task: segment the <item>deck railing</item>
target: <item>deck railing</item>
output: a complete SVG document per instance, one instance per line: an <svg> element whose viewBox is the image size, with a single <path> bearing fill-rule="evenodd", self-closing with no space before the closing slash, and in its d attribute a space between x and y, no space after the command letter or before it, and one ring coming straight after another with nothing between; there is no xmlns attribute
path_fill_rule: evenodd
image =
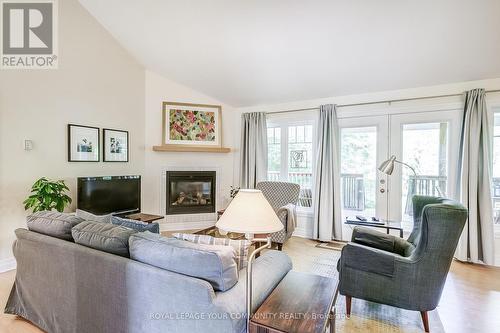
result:
<svg viewBox="0 0 500 333"><path fill-rule="evenodd" d="M299 196L299 200L298 205L304 207L312 207L312 173L308 172L288 172L288 182L299 184L301 188ZM280 181L280 173L273 171L268 171L268 180L275 181Z"/></svg>
<svg viewBox="0 0 500 333"><path fill-rule="evenodd" d="M412 214L412 192L419 195L440 196L446 196L447 180L447 176L440 176L418 175L416 181L414 176L410 176L406 202L405 212L410 215ZM365 180L362 174L346 174L341 174L342 197L344 209L357 210L361 211L366 208L365 199ZM303 207L312 207L312 173L308 172L288 172L288 181L299 184L301 188L299 199L299 205ZM496 176L493 180L492 194L495 220L495 224L500 224L500 178ZM268 180L275 181L280 181L280 173L271 171L268 174ZM416 191L412 190L416 187Z"/></svg>

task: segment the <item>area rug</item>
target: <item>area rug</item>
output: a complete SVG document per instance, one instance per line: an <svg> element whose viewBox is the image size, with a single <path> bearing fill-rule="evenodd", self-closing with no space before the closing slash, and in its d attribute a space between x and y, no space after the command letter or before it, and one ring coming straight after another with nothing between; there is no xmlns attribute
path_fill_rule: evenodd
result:
<svg viewBox="0 0 500 333"><path fill-rule="evenodd" d="M351 317L347 319L345 309L345 297L339 294L336 303L336 332L347 333L353 332L394 333L420 333L424 332L421 320L420 313L415 311L410 311L353 298L352 305ZM313 242L308 249L306 254L303 248L299 250L291 247L289 253L292 259L294 266L294 270L311 273L327 277L338 278L338 273L336 267L337 262L340 257L341 251L326 250L316 246ZM433 311L429 313L430 325L430 331L434 333L440 333L445 332L437 312Z"/></svg>

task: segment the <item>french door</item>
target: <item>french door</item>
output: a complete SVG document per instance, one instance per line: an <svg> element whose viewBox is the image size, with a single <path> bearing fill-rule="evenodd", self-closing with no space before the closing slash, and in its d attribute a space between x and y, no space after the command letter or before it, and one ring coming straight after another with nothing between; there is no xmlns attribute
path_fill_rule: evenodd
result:
<svg viewBox="0 0 500 333"><path fill-rule="evenodd" d="M414 194L454 197L460 129L460 110L411 113L361 117L347 117L339 119L341 160L341 182L343 217L360 215L369 218L373 217L402 221L405 231L410 231L412 227L413 215L411 200ZM392 175L387 175L378 171L378 166L391 155L395 155L398 161L408 164L414 169L415 173L408 167L396 162Z"/></svg>
<svg viewBox="0 0 500 333"><path fill-rule="evenodd" d="M341 182L343 217L360 215L368 217L387 217L387 197L386 192L387 176L377 171L377 167L388 157L389 139L389 124L387 116L376 116L374 117L344 118L339 120L340 136Z"/></svg>

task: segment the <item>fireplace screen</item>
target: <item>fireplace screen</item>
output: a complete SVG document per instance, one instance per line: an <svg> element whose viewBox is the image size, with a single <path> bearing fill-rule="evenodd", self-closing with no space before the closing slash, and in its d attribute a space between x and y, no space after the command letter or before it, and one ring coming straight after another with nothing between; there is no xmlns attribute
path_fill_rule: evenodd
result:
<svg viewBox="0 0 500 333"><path fill-rule="evenodd" d="M166 214L185 214L208 213L215 212L215 172L211 171L167 171L166 194L167 201L166 210Z"/></svg>

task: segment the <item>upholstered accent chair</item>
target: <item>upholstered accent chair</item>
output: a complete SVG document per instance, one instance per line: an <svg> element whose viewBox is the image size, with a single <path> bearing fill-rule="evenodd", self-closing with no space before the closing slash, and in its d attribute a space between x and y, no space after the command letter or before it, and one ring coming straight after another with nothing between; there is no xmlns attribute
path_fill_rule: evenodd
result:
<svg viewBox="0 0 500 333"><path fill-rule="evenodd" d="M295 207L298 201L300 192L300 186L294 183L271 181L263 181L256 184L256 189L261 190L263 194L277 214L284 226L284 229L271 235L272 242L277 244L278 249L281 250L283 245L291 236L295 228L296 224Z"/></svg>
<svg viewBox="0 0 500 333"><path fill-rule="evenodd" d="M425 331L429 333L428 312L437 307L458 241L467 218L467 209L457 202L443 198L424 196L414 196L413 201L414 223L413 230L407 241L395 236L389 235L364 227L355 227L351 242L344 247L338 265L340 276L339 292L346 297L346 305L347 315L350 316L352 298L358 298L410 310L420 311Z"/></svg>

